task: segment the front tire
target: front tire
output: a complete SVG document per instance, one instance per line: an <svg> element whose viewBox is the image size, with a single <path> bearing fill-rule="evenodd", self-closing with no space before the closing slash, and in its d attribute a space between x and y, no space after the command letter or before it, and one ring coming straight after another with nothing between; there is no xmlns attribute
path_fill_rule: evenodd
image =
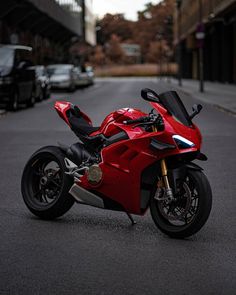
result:
<svg viewBox="0 0 236 295"><path fill-rule="evenodd" d="M33 154L27 163L24 169L21 182L21 189L24 202L30 211L35 215L43 219L48 219L46 220L54 219L63 215L71 208L75 201L69 193L69 191L73 183L72 179L67 175L65 173L66 169L64 161L64 155L58 147L52 146L42 148Z"/></svg>
<svg viewBox="0 0 236 295"><path fill-rule="evenodd" d="M188 169L185 178L181 181L180 186L179 195L175 196L176 200L168 203L166 200L156 200L153 196L150 201L150 209L152 217L157 227L164 233L173 238L185 238L194 234L200 230L206 222L210 213L212 205L212 194L210 185L206 177L202 171L197 171Z"/></svg>

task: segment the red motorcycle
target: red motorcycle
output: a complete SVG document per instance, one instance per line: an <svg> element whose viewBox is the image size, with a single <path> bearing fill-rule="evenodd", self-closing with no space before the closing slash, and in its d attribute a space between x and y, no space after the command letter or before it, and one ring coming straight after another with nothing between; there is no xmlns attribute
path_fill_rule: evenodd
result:
<svg viewBox="0 0 236 295"><path fill-rule="evenodd" d="M119 109L106 117L100 127L93 127L90 118L77 107L69 102L55 102L55 108L59 115L69 126L81 141L69 146L64 145L43 147L33 154L24 168L22 179L22 193L24 201L31 212L41 218L46 219L53 219L61 216L69 210L75 202L101 208L126 212L131 221L135 224L131 214L144 215L150 206L151 215L158 228L167 235L176 238L183 238L192 235L201 229L209 217L212 201L211 188L202 168L191 161L196 160L207 160L206 156L200 152L202 139L199 129L191 120L203 109L201 105L193 105L193 113L189 115L177 93L172 91L158 95L150 89L143 89L141 93L142 97L149 102L153 108L149 114L136 109L128 108Z"/></svg>

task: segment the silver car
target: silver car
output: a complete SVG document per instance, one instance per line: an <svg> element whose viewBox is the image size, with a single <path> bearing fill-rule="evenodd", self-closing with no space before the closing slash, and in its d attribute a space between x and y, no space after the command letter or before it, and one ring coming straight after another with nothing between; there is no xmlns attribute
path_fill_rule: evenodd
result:
<svg viewBox="0 0 236 295"><path fill-rule="evenodd" d="M54 64L56 65L51 65L47 67L47 71L49 76L51 87L51 88L58 89L66 89L69 91L74 91L76 87L76 77L74 65L70 64Z"/></svg>
<svg viewBox="0 0 236 295"><path fill-rule="evenodd" d="M75 68L76 78L76 86L86 86L93 85L94 83L94 75L93 68L88 66L86 67L81 67L79 66Z"/></svg>

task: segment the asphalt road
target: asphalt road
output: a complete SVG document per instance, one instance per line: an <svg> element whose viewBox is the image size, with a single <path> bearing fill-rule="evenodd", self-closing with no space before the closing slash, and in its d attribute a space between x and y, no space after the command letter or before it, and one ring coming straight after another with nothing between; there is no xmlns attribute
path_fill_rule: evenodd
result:
<svg viewBox="0 0 236 295"><path fill-rule="evenodd" d="M211 215L205 227L196 235L186 240L176 240L168 238L159 232L152 221L149 213L144 217L135 217L137 225L133 227L124 213L101 210L76 204L62 219L49 222L40 220L31 215L23 203L20 191L20 183L22 170L29 156L39 147L63 142L69 144L75 142L76 138L66 125L58 116L53 108L53 102L58 99L68 100L75 103L91 117L96 127L109 112L119 108L128 106L150 110L149 104L140 98L140 88L149 87L161 92L172 86L161 82L131 79L127 81L121 80L100 81L93 87L78 91L72 94L64 93L53 94L51 99L39 104L35 108L6 114L0 118L0 290L0 294L44 295L59 294L143 295L160 294L235 294L236 282L236 269L235 256L236 242L235 219L235 193L236 189L235 172L236 163L235 158L236 135L235 128L235 117L204 104L205 108L195 121L200 125L204 139L203 152L209 156L209 161L202 164L213 188L213 206ZM196 101L182 92L182 98L189 108Z"/></svg>

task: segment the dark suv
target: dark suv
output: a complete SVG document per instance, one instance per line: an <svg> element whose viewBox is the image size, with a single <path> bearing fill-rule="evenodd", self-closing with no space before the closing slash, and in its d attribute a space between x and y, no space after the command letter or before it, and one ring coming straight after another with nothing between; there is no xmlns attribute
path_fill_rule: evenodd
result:
<svg viewBox="0 0 236 295"><path fill-rule="evenodd" d="M31 55L32 48L30 47L18 45L0 45L0 104L4 104L7 108L11 110L17 110L20 103L25 103L29 107L34 105L35 101L34 89L35 79L35 70L32 69Z"/></svg>

